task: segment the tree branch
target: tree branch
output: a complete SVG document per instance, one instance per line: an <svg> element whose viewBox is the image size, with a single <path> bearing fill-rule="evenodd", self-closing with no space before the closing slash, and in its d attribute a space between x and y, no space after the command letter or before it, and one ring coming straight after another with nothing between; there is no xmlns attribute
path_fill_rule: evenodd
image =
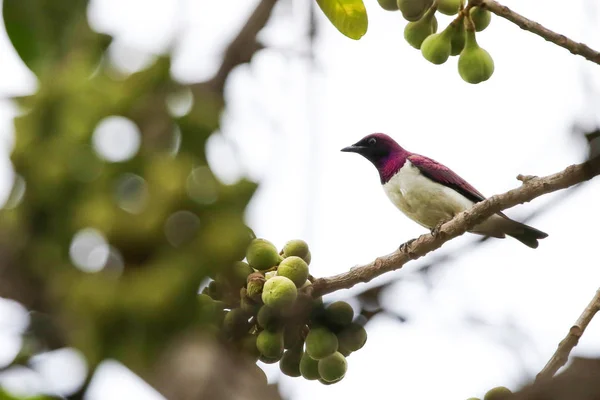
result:
<svg viewBox="0 0 600 400"><path fill-rule="evenodd" d="M490 216L500 211L522 203L528 202L542 195L570 187L592 178L600 173L600 159L597 158L581 164L571 165L564 170L555 174L539 178L532 178L523 183L520 187L499 195L495 195L465 211L459 214L450 221L444 224L437 235L425 234L415 240L403 251L398 250L385 256L380 257L368 264L352 268L349 272L344 273L330 277L317 279L306 290L314 296L321 296L342 289L348 289L361 282L367 282L385 273L399 269L411 260L415 260L440 247L446 242L464 233Z"/></svg>
<svg viewBox="0 0 600 400"><path fill-rule="evenodd" d="M560 368L567 363L569 355L572 350L578 343L585 330L597 312L600 311L600 288L596 291L595 295L571 328L566 336L559 344L554 354L545 366L537 376L535 381L540 381L552 378Z"/></svg>
<svg viewBox="0 0 600 400"><path fill-rule="evenodd" d="M226 80L232 70L237 66L244 63L249 62L254 54L263 47L257 40L257 35L264 27L269 19L277 0L261 0L252 13L245 24L234 39L230 43L225 51L223 60L216 74L208 81L196 85L208 85L215 91L222 94Z"/></svg>
<svg viewBox="0 0 600 400"><path fill-rule="evenodd" d="M523 29L531 32L553 43L570 51L572 54L579 55L597 64L600 64L600 52L594 50L582 43L576 42L563 35L546 28L537 22L530 20L493 0L475 0L473 5L481 5L495 14L512 22Z"/></svg>

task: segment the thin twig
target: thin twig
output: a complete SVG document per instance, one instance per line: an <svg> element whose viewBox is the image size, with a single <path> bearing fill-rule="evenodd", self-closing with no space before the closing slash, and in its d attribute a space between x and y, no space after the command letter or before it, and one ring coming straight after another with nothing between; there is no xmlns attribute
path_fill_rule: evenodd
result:
<svg viewBox="0 0 600 400"><path fill-rule="evenodd" d="M208 85L215 91L222 94L224 89L225 83L231 71L238 65L249 62L254 54L264 47L258 42L257 37L258 33L266 26L277 0L261 0L235 38L230 43L225 51L223 59L217 73L208 81L192 85L196 87L204 85Z"/></svg>
<svg viewBox="0 0 600 400"><path fill-rule="evenodd" d="M398 250L385 256L379 257L370 263L362 266L353 267L350 271L330 277L317 279L307 290L314 296L319 296L343 289L348 289L361 282L368 282L382 274L402 268L407 262L417 259L440 247L446 242L462 234L495 213L522 203L528 202L542 195L570 187L592 178L600 173L600 160L596 159L582 164L571 165L564 170L555 174L539 178L534 178L523 183L520 187L499 195L493 196L482 202L478 203L471 208L459 214L450 221L444 224L436 235L426 234L422 235L406 247L405 251Z"/></svg>
<svg viewBox="0 0 600 400"><path fill-rule="evenodd" d="M509 8L493 0L475 0L475 5L479 4L495 14L512 22L523 29L531 32L553 43L570 51L572 54L579 55L597 64L600 64L600 52L596 51L584 44L575 41L561 34L555 32L513 11Z"/></svg>
<svg viewBox="0 0 600 400"><path fill-rule="evenodd" d="M568 360L570 352L578 343L585 330L597 312L600 311L600 287L590 302L579 317L566 336L559 344L555 352L546 365L536 377L536 381L540 381L552 378L560 368L566 364Z"/></svg>

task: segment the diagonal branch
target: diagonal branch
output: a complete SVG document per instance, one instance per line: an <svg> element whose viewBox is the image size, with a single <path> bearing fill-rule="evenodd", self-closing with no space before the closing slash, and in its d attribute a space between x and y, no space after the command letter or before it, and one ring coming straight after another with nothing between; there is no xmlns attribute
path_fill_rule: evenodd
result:
<svg viewBox="0 0 600 400"><path fill-rule="evenodd" d="M512 22L523 29L531 32L553 43L570 51L572 54L579 55L597 64L600 64L600 52L596 51L582 43L576 42L561 34L555 32L534 21L530 20L523 16L513 11L509 8L500 4L494 0L474 0L470 1L475 5L481 5L495 14Z"/></svg>
<svg viewBox="0 0 600 400"><path fill-rule="evenodd" d="M600 311L600 288L596 291L595 295L575 323L570 329L567 335L559 344L557 349L551 358L542 370L536 377L536 381L540 381L552 378L560 368L567 363L569 355L572 350L578 343L585 330L597 312Z"/></svg>
<svg viewBox="0 0 600 400"><path fill-rule="evenodd" d="M333 292L337 290L350 288L361 282L367 282L385 273L399 269L411 260L415 260L440 247L446 242L464 233L490 216L500 211L522 203L528 202L542 195L570 187L592 178L600 173L600 159L595 159L581 164L571 165L564 170L555 174L539 178L535 177L526 181L520 187L499 195L493 196L482 202L478 203L471 208L459 214L450 221L444 224L437 235L424 234L410 244L405 251L398 250L388 255L377 258L371 263L353 268L348 272L325 278L316 279L307 290L314 296L319 296Z"/></svg>
<svg viewBox="0 0 600 400"><path fill-rule="evenodd" d="M225 83L231 71L238 65L249 62L254 54L264 47L257 41L257 36L267 23L277 0L261 0L235 38L230 43L225 51L222 62L217 72L209 81L197 85L208 84L214 91L222 94L224 89Z"/></svg>

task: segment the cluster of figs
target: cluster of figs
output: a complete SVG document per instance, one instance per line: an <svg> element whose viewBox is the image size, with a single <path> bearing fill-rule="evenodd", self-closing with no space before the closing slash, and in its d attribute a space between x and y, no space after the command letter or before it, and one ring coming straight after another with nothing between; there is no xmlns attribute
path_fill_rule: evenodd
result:
<svg viewBox="0 0 600 400"><path fill-rule="evenodd" d="M309 291L312 284L309 268L311 261L311 253L307 243L301 239L289 240L279 252L274 244L265 239L255 237L247 248L244 260L240 260L228 270L216 274L199 296L202 311L218 315L210 321L215 327L218 336L254 362L259 361L269 364L278 363L282 373L291 377L301 377L307 380L315 380L327 385L340 382L347 372L347 357L364 346L367 339L367 333L363 326L365 322L359 316L355 316L351 305L343 300L324 305L322 297L313 297Z"/></svg>
<svg viewBox="0 0 600 400"><path fill-rule="evenodd" d="M404 30L404 36L407 42L413 47L420 50L424 58L434 64L443 64L452 56L458 56L458 71L463 80L472 84L480 83L489 79L494 71L494 63L490 54L477 43L476 32L483 31L491 22L491 12L479 6L464 5L464 0L378 0L381 7L389 11L400 11L404 18L409 21ZM444 30L438 33L438 22L435 16L436 12L456 17Z"/></svg>

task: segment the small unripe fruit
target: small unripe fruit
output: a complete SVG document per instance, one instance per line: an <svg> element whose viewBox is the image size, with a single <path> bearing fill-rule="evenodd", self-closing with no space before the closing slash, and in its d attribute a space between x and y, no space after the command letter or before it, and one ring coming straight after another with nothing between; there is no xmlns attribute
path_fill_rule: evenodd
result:
<svg viewBox="0 0 600 400"><path fill-rule="evenodd" d="M397 0L397 5L403 16L406 20L411 21L418 21L433 4L433 0Z"/></svg>
<svg viewBox="0 0 600 400"><path fill-rule="evenodd" d="M228 312L224 319L223 324L223 329L226 335L230 336L234 336L238 337L246 333L249 328L249 315L240 308L235 308Z"/></svg>
<svg viewBox="0 0 600 400"><path fill-rule="evenodd" d="M340 327L344 327L349 325L353 321L354 312L351 306L347 302L341 301L337 301L330 304L325 310L325 317L329 323L335 326Z"/></svg>
<svg viewBox="0 0 600 400"><path fill-rule="evenodd" d="M460 21L456 27L455 27L451 37L451 56L455 56L460 54L464 48L466 40L466 32L463 21Z"/></svg>
<svg viewBox="0 0 600 400"><path fill-rule="evenodd" d="M300 362L299 369L302 377L308 380L316 380L321 378L318 371L318 361L313 359L305 352L302 356Z"/></svg>
<svg viewBox="0 0 600 400"><path fill-rule="evenodd" d="M342 378L339 379L334 381L329 382L323 379L320 379L318 380L321 384L326 385L331 385L336 383L340 381Z"/></svg>
<svg viewBox="0 0 600 400"><path fill-rule="evenodd" d="M331 382L338 381L343 378L347 370L347 362L344 356L340 352L335 352L335 353L318 361L318 370L321 377L324 381Z"/></svg>
<svg viewBox="0 0 600 400"><path fill-rule="evenodd" d="M458 62L458 71L463 80L472 84L476 84L488 80L492 75L494 71L494 64L493 60L487 51L478 46L475 36L475 32L467 29L465 47L461 53Z"/></svg>
<svg viewBox="0 0 600 400"><path fill-rule="evenodd" d="M311 254L310 249L305 257L303 257L303 258L306 263L310 266L311 262Z"/></svg>
<svg viewBox="0 0 600 400"><path fill-rule="evenodd" d="M427 37L437 32L437 20L435 17L435 9L431 7L424 17L417 21L408 23L405 27L404 32L404 38L411 46L417 49L420 49L423 42Z"/></svg>
<svg viewBox="0 0 600 400"><path fill-rule="evenodd" d="M318 327L312 328L306 338L306 352L314 359L318 360L326 357L334 353L338 350L338 339L334 333L325 328Z"/></svg>
<svg viewBox="0 0 600 400"><path fill-rule="evenodd" d="M421 51L424 58L432 63L437 65L445 63L449 57L451 52L451 39L452 31L449 26L445 30L438 34L433 34L427 37L423 42L421 46Z"/></svg>
<svg viewBox="0 0 600 400"><path fill-rule="evenodd" d="M245 286L247 282L247 278L252 272L253 274L253 269L246 263L242 261L237 261L233 266L227 275L228 281L230 285L236 289L238 289Z"/></svg>
<svg viewBox="0 0 600 400"><path fill-rule="evenodd" d="M264 284L266 280L264 276L260 273L256 272L248 275L247 280L247 296L256 302L262 302L262 292Z"/></svg>
<svg viewBox="0 0 600 400"><path fill-rule="evenodd" d="M437 4L438 10L439 11L444 14L449 15L454 15L458 13L461 2L461 0L437 0Z"/></svg>
<svg viewBox="0 0 600 400"><path fill-rule="evenodd" d="M284 349L283 346L283 335L281 330L275 331L263 330L257 337L256 345L261 355L269 359L277 359L281 358Z"/></svg>
<svg viewBox="0 0 600 400"><path fill-rule="evenodd" d="M216 317L217 311L215 304L212 298L205 294L200 294L197 299L198 301L198 305L199 321L202 323L210 323L214 321Z"/></svg>
<svg viewBox="0 0 600 400"><path fill-rule="evenodd" d="M284 259L280 264L277 270L277 275L286 277L290 279L297 287L301 287L307 280L309 272L308 266L305 261L301 258L297 256L291 256Z"/></svg>
<svg viewBox="0 0 600 400"><path fill-rule="evenodd" d="M397 0L378 0L379 5L385 10L390 11L397 11L398 9Z"/></svg>
<svg viewBox="0 0 600 400"><path fill-rule="evenodd" d="M272 358L267 357L263 355L262 354L259 358L260 361L266 364L273 364L279 362L281 358L281 356Z"/></svg>
<svg viewBox="0 0 600 400"><path fill-rule="evenodd" d="M298 346L294 348L286 351L285 351L280 361L280 368L281 372L288 376L293 377L297 377L301 376L300 369L300 363L303 353L302 346Z"/></svg>
<svg viewBox="0 0 600 400"><path fill-rule="evenodd" d="M253 239L247 249L246 254L246 258L251 267L258 270L267 270L278 265L282 258L278 253L276 247L270 242L264 239Z"/></svg>
<svg viewBox="0 0 600 400"><path fill-rule="evenodd" d="M475 27L475 30L478 32L482 31L488 27L491 21L491 13L489 10L478 7L474 7L470 9L469 15Z"/></svg>
<svg viewBox="0 0 600 400"><path fill-rule="evenodd" d="M513 394L512 393L509 389L505 387L500 386L492 389L488 391L485 395L483 400L504 400L509 398Z"/></svg>
<svg viewBox="0 0 600 400"><path fill-rule="evenodd" d="M291 256L295 256L299 257L303 259L308 255L309 249L308 245L305 241L298 239L289 241L284 245L283 250L283 257L286 258Z"/></svg>
<svg viewBox="0 0 600 400"><path fill-rule="evenodd" d="M262 299L264 304L276 309L282 310L291 307L296 299L297 295L297 289L294 283L288 278L281 276L275 276L265 282L262 294Z"/></svg>
<svg viewBox="0 0 600 400"><path fill-rule="evenodd" d="M257 336L255 335L248 334L242 338L241 343L241 348L243 352L254 360L258 359L260 355L260 351L258 349L256 345L257 341Z"/></svg>
<svg viewBox="0 0 600 400"><path fill-rule="evenodd" d="M365 329L361 325L353 323L347 327L340 332L337 336L339 341L339 347L345 351L343 352L353 352L358 350L362 348L366 342L367 338L367 334Z"/></svg>
<svg viewBox="0 0 600 400"><path fill-rule="evenodd" d="M257 315L257 323L261 328L271 330L275 330L279 328L281 324L281 320L280 313L276 310L272 308L265 305L260 308Z"/></svg>

